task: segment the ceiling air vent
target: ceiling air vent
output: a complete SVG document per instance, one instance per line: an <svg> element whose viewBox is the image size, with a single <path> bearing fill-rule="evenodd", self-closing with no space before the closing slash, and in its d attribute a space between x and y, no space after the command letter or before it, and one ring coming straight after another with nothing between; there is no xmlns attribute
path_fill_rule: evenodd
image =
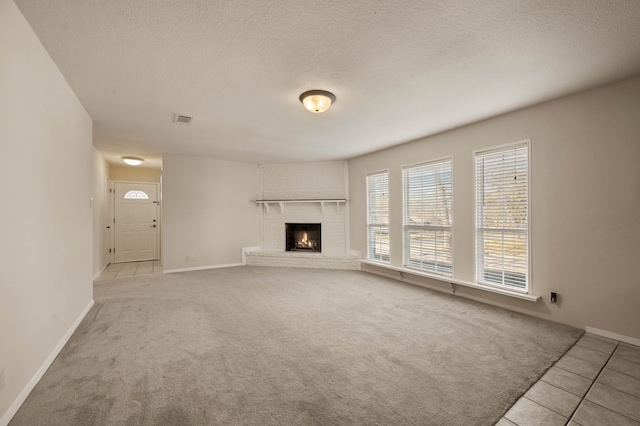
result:
<svg viewBox="0 0 640 426"><path fill-rule="evenodd" d="M191 125L193 117L187 116L186 115L174 114L174 123L186 125Z"/></svg>

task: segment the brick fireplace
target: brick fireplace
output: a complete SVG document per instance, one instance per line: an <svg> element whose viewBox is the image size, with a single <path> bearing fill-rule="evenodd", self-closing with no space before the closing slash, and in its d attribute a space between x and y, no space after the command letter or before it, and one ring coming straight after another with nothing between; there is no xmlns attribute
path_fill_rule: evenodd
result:
<svg viewBox="0 0 640 426"><path fill-rule="evenodd" d="M329 162L325 163L270 165L261 166L262 189L261 200L256 201L262 206L262 238L260 250L246 253L248 265L349 269L360 269L359 260L359 253L351 252L348 247L348 183L347 162ZM290 238L287 231L289 225L317 225L318 235L315 229L307 228L306 242L300 243L298 249L287 248ZM311 249L310 240L315 240L317 249ZM304 229L299 237L304 238Z"/></svg>

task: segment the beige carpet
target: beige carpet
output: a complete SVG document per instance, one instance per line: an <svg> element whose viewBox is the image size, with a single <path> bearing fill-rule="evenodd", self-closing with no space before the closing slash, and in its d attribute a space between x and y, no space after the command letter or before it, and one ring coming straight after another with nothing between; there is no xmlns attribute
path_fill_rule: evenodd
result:
<svg viewBox="0 0 640 426"><path fill-rule="evenodd" d="M11 426L33 425L493 425L520 395L583 334L579 330L361 272L251 267L232 268L96 282L94 307L11 422Z"/></svg>

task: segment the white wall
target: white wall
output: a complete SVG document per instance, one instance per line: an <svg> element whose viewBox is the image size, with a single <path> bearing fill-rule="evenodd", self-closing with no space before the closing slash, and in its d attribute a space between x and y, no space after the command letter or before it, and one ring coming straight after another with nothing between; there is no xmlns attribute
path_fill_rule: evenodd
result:
<svg viewBox="0 0 640 426"><path fill-rule="evenodd" d="M160 183L161 179L161 169L129 166L118 166L110 165L109 177L114 181L124 181L143 182Z"/></svg>
<svg viewBox="0 0 640 426"><path fill-rule="evenodd" d="M163 243L163 269L167 271L190 268L210 267L241 263L241 247L257 246L260 244L259 208L254 201L259 198L260 189L258 164L253 164L177 155L165 155L163 159L162 193ZM195 261L185 261L185 255L195 255Z"/></svg>
<svg viewBox="0 0 640 426"><path fill-rule="evenodd" d="M0 194L0 233L2 240L0 247L0 368L5 370L5 386L0 391L0 424L6 424L30 389L57 353L70 330L92 302L92 212L90 206L92 190L92 121L12 0L0 0L0 141L1 177Z"/></svg>
<svg viewBox="0 0 640 426"><path fill-rule="evenodd" d="M531 138L531 233L532 293L544 297L543 301L533 303L469 288L458 287L457 294L579 327L588 326L629 337L640 338L640 288L638 274L640 257L640 77L521 110L448 132L354 159L349 162L351 213L351 247L366 253L366 199L365 176L367 172L390 168L390 181L392 265L402 267L402 165L454 155L454 277L473 282L474 270L473 150ZM420 283L448 290L448 284L421 278ZM549 291L559 292L562 303L553 305L548 302Z"/></svg>
<svg viewBox="0 0 640 426"><path fill-rule="evenodd" d="M106 184L106 178L109 176L110 166L100 153L94 147L92 150L92 177L93 217L93 273L94 277L102 271L107 265L105 254L105 247L109 247L107 241L109 238L105 229L107 225L107 210L109 202Z"/></svg>

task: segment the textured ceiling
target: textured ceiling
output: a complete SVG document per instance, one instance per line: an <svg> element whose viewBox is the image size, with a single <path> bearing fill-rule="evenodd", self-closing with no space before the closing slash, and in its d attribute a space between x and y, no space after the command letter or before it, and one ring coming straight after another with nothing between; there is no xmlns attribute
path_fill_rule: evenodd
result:
<svg viewBox="0 0 640 426"><path fill-rule="evenodd" d="M397 1L354 0L296 1L128 0L14 0L94 120L94 146L112 161L125 154L140 155L150 160L172 153L260 163L345 159L426 136L560 96L640 74L640 0L483 0L466 2L417 0ZM304 110L297 96L309 89L326 89L336 94L337 102L325 114L312 114ZM195 117L190 127L172 123L174 112Z"/></svg>

